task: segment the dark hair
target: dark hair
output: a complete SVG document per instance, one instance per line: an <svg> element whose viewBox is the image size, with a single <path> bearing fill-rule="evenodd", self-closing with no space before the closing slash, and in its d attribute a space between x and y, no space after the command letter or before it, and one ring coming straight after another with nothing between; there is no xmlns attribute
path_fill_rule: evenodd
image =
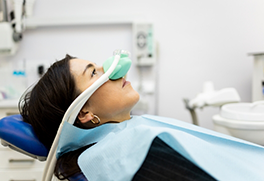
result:
<svg viewBox="0 0 264 181"><path fill-rule="evenodd" d="M74 100L80 93L76 88L74 79L70 72L69 60L76 58L66 54L66 56L63 60L57 61L52 65L50 67L40 80L36 84L31 91L27 92L19 101L19 111L22 116L24 121L31 124L37 136L41 142L45 145L47 149L50 149L57 132L59 126L62 120L63 116L67 109Z"/></svg>
<svg viewBox="0 0 264 181"><path fill-rule="evenodd" d="M77 180L73 178L80 177L82 177L82 179L80 180L84 181L85 179L85 177L82 172L79 166L78 165L78 158L81 153L87 149L95 144L94 142L93 144L87 145L78 149L77 150L68 152L64 154L60 157L58 158L54 171L54 175L60 180L67 180L65 179L71 180L69 179L75 180Z"/></svg>

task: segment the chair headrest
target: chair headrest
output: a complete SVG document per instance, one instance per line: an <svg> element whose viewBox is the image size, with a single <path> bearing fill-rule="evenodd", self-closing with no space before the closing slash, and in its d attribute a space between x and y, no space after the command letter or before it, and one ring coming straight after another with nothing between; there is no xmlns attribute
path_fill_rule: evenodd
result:
<svg viewBox="0 0 264 181"><path fill-rule="evenodd" d="M48 149L40 142L35 133L31 125L23 121L22 116L20 115L12 115L10 116L4 117L4 118L0 120L0 139L5 142L9 143L8 146L13 147L20 149L20 152L27 152L26 154L30 156L35 155L36 157L32 156L35 158L40 159L37 157L42 157L42 160L47 157L48 153Z"/></svg>

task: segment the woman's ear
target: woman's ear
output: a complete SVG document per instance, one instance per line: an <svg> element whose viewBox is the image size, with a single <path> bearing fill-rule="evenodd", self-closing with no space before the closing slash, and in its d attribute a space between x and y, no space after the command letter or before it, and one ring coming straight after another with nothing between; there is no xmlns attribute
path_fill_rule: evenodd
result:
<svg viewBox="0 0 264 181"><path fill-rule="evenodd" d="M83 122L83 124L88 122L92 120L94 118L93 113L89 112L90 111L85 112L82 110L81 110L78 115L78 119L79 119L82 124Z"/></svg>

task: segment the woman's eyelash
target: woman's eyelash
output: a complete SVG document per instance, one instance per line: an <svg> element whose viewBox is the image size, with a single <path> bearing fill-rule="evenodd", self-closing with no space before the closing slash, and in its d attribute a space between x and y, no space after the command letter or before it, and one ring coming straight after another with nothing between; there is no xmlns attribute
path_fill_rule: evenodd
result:
<svg viewBox="0 0 264 181"><path fill-rule="evenodd" d="M91 76L93 77L96 73L96 69L95 68L92 72Z"/></svg>

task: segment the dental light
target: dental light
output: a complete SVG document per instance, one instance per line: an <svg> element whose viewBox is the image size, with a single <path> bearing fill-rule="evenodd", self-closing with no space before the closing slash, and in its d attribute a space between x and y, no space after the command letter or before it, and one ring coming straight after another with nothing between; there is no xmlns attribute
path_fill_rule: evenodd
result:
<svg viewBox="0 0 264 181"><path fill-rule="evenodd" d="M114 56L111 57L106 60L103 64L103 68L105 73L89 87L76 98L67 110L65 114L57 132L57 134L54 140L48 156L46 165L45 166L43 177L42 181L50 181L53 174L54 168L57 160L56 157L56 151L63 125L66 122L73 124L79 112L84 105L93 93L102 85L109 80L109 79L114 80L124 77L128 71L131 65L131 61L128 57L130 53L128 51L122 50L118 50L114 51Z"/></svg>
<svg viewBox="0 0 264 181"><path fill-rule="evenodd" d="M24 21L25 17L31 16L32 12L33 5L35 0L12 0L8 1L4 0L0 0L0 56L3 56L12 55L17 51L18 45L22 38L22 34L25 28Z"/></svg>

